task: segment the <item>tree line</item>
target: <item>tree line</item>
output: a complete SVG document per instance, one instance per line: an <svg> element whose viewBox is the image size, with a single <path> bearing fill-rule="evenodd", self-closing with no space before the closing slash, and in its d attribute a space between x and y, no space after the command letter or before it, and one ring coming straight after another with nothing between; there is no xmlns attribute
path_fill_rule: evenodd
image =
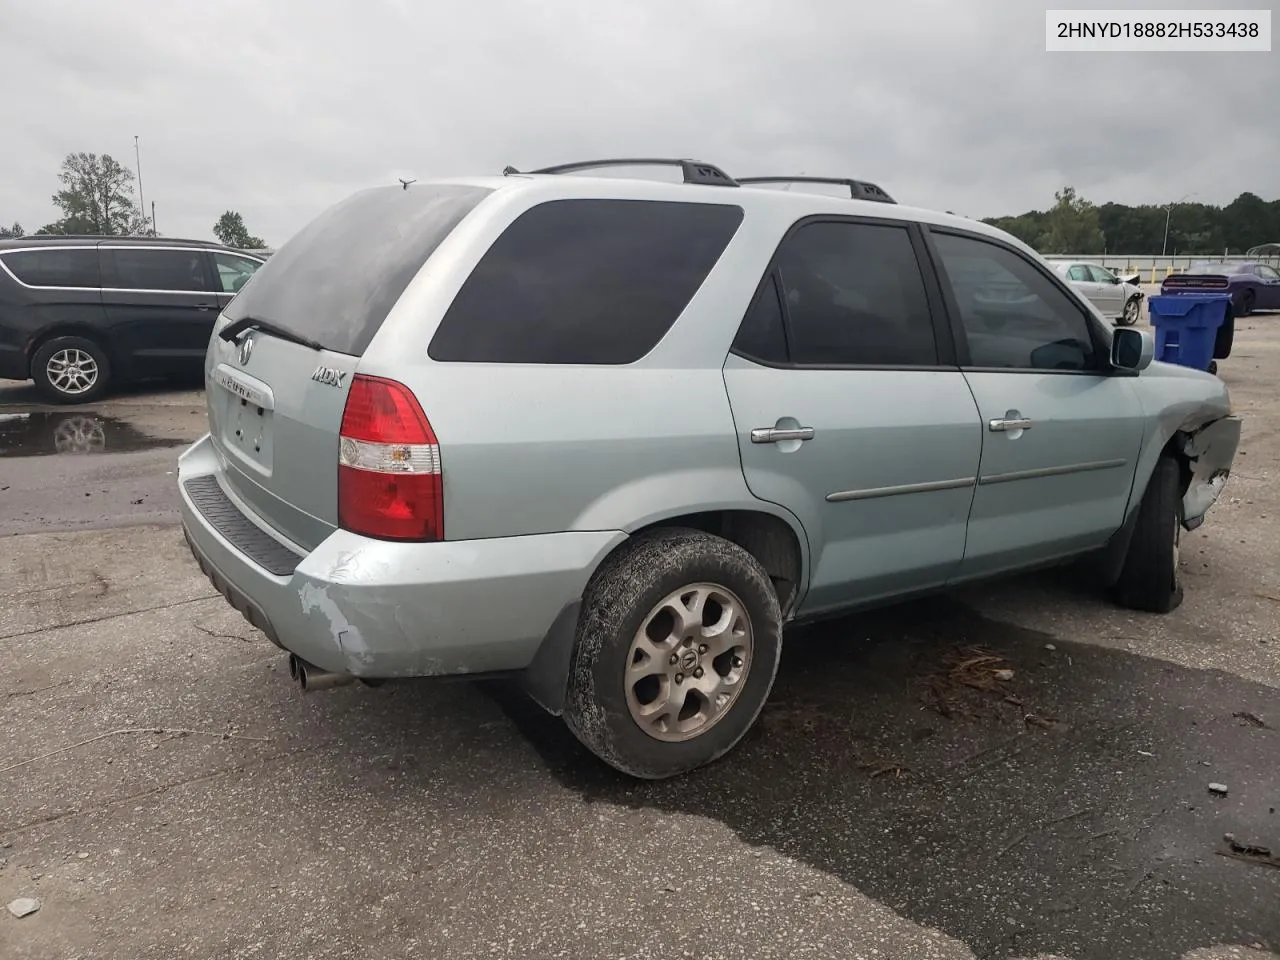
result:
<svg viewBox="0 0 1280 960"><path fill-rule="evenodd" d="M1264 201L1252 192L1244 192L1226 206L1180 202L1170 204L1131 206L1119 203L1091 204L1069 186L1055 193L1053 206L1045 211L1032 211L1016 216L986 218L982 221L1003 229L1046 255L1153 254L1167 250L1169 254L1219 256L1225 251L1240 255L1253 246L1280 241L1280 200Z"/></svg>
<svg viewBox="0 0 1280 960"><path fill-rule="evenodd" d="M108 154L80 153L67 154L57 175L61 187L50 199L62 215L35 231L36 235L157 236L153 220L145 214L134 194L134 174ZM229 210L222 214L212 227L212 232L223 245L245 249L265 249L266 243L248 232L240 213ZM27 236L20 222L7 227L0 225L0 239Z"/></svg>

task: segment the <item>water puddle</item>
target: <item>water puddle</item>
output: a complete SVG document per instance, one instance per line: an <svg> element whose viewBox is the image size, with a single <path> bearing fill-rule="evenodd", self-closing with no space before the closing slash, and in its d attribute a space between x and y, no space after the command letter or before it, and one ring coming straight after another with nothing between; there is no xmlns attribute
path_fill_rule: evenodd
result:
<svg viewBox="0 0 1280 960"><path fill-rule="evenodd" d="M66 454L123 453L178 446L188 443L186 439L151 437L127 421L95 413L51 412L0 413L0 457L25 457Z"/></svg>

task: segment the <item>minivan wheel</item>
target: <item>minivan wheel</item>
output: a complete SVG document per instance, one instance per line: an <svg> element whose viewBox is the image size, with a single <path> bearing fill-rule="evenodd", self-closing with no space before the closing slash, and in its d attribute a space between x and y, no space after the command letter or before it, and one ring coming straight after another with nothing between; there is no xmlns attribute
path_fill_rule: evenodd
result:
<svg viewBox="0 0 1280 960"><path fill-rule="evenodd" d="M1180 474L1178 463L1170 457L1163 457L1157 464L1144 495L1123 568L1116 586L1118 602L1133 609L1156 613L1167 613L1177 608L1183 600L1183 589L1178 571L1182 514Z"/></svg>
<svg viewBox="0 0 1280 960"><path fill-rule="evenodd" d="M104 350L92 341L80 337L65 336L52 338L38 348L32 358L31 375L38 388L50 399L59 403L81 403L93 401L104 393L110 381L110 365Z"/></svg>
<svg viewBox="0 0 1280 960"><path fill-rule="evenodd" d="M659 779L683 773L713 761L732 749L748 731L763 707L774 680L781 651L781 610L768 573L748 551L722 538L693 529L666 529L640 535L607 558L586 588L568 680L564 719L577 738L602 760L622 772L642 779Z"/></svg>

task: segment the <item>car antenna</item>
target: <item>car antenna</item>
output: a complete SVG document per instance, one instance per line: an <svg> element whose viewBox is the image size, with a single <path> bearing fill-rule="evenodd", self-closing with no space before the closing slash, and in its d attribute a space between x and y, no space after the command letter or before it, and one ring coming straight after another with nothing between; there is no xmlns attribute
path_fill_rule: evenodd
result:
<svg viewBox="0 0 1280 960"><path fill-rule="evenodd" d="M408 179L398 178L400 183L402 184L403 189L407 191L408 187L411 183L416 182L416 178Z"/></svg>

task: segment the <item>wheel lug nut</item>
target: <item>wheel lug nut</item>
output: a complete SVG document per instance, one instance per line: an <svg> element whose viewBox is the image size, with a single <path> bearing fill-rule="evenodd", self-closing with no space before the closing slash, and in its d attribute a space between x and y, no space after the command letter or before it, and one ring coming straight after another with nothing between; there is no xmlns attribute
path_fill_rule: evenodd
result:
<svg viewBox="0 0 1280 960"><path fill-rule="evenodd" d="M700 654L705 654L709 649L707 644L700 644L698 648Z"/></svg>
<svg viewBox="0 0 1280 960"><path fill-rule="evenodd" d="M694 670L694 677L698 679L702 678L704 674L703 668L699 667Z"/></svg>
<svg viewBox="0 0 1280 960"><path fill-rule="evenodd" d="M669 665L676 665L679 659L677 654L672 653L669 658Z"/></svg>
<svg viewBox="0 0 1280 960"><path fill-rule="evenodd" d="M732 665L736 668L740 668L743 664L743 660L739 657L736 656L732 658Z"/></svg>
<svg viewBox="0 0 1280 960"><path fill-rule="evenodd" d="M683 683L684 679L684 675L681 673L677 673L674 678L675 682L679 684Z"/></svg>

